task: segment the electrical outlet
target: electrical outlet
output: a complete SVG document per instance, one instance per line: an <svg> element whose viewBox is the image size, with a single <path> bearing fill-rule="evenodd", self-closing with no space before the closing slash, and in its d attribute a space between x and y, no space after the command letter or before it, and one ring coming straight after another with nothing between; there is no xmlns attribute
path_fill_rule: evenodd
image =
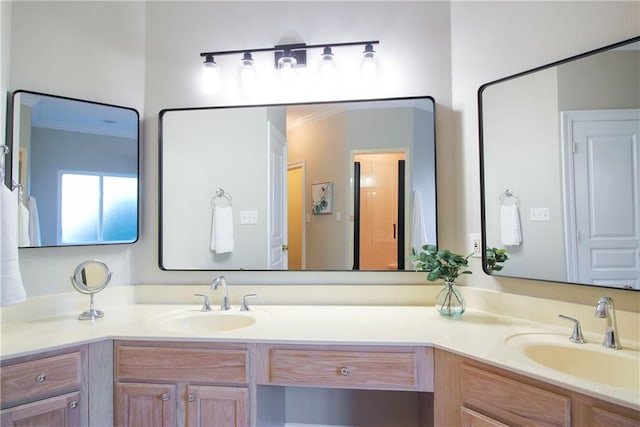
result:
<svg viewBox="0 0 640 427"><path fill-rule="evenodd" d="M481 256L481 234L472 233L468 236L470 236L470 247L472 255L472 257L476 258L480 258Z"/></svg>

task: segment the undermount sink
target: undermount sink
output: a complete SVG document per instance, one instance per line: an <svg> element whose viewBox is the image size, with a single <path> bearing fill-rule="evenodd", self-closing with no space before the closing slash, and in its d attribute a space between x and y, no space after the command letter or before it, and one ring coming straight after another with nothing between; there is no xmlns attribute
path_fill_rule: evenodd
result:
<svg viewBox="0 0 640 427"><path fill-rule="evenodd" d="M208 312L194 311L184 311L176 313L171 313L153 318L149 320L155 327L172 332L198 333L202 333L233 330L251 326L256 322L256 319L247 314L233 313L222 311L212 311Z"/></svg>
<svg viewBox="0 0 640 427"><path fill-rule="evenodd" d="M604 348L600 342L589 342L585 344L577 344L570 342L568 336L558 334L536 333L525 333L511 336L506 341L507 346L518 349L530 360L550 369L586 380L617 387L635 390L640 389L640 352L635 349L625 348L618 350Z"/></svg>

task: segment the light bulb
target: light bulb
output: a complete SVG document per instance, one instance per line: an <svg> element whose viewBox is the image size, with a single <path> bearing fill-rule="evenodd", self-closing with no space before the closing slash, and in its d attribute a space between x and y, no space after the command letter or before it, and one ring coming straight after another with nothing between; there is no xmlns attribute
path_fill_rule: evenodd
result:
<svg viewBox="0 0 640 427"><path fill-rule="evenodd" d="M202 78L202 92L206 94L212 94L217 92L220 88L220 76L218 67L214 60L213 56L207 55L203 65Z"/></svg>
<svg viewBox="0 0 640 427"><path fill-rule="evenodd" d="M367 82L371 82L375 80L377 76L378 68L375 52L371 44L367 44L363 52L363 56L361 65L361 69L363 80Z"/></svg>
<svg viewBox="0 0 640 427"><path fill-rule="evenodd" d="M335 63L333 58L333 54L330 47L325 47L321 56L320 73L322 80L330 83L334 81L336 76L336 70Z"/></svg>
<svg viewBox="0 0 640 427"><path fill-rule="evenodd" d="M297 61L290 50L287 49L283 51L283 55L279 58L278 63L278 67L281 73L282 79L291 81L295 75L295 68L297 65Z"/></svg>
<svg viewBox="0 0 640 427"><path fill-rule="evenodd" d="M242 65L240 71L240 77L242 89L247 92L252 92L256 86L256 81L255 70L253 64L252 54L248 52L243 55L242 61Z"/></svg>

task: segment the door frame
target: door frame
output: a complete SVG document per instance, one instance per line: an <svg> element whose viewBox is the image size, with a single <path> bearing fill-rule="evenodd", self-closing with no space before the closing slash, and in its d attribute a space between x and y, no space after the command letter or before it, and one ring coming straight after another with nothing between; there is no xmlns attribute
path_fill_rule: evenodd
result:
<svg viewBox="0 0 640 427"><path fill-rule="evenodd" d="M288 163L287 168L287 173L292 169L301 169L302 180L301 211L301 222L302 220L301 229L301 270L306 270L306 214L307 216L306 206L306 160ZM288 187L288 175L287 177L287 189Z"/></svg>
<svg viewBox="0 0 640 427"><path fill-rule="evenodd" d="M637 120L640 113L640 109L609 109L607 110L581 110L561 111L560 129L561 141L561 160L563 188L563 203L564 213L563 217L565 252L565 259L568 282L577 283L579 279L577 222L576 218L577 214L575 207L576 203L575 197L574 160L573 155L574 151L573 122L598 121L629 120Z"/></svg>
<svg viewBox="0 0 640 427"><path fill-rule="evenodd" d="M355 224L355 214L354 210L355 198L355 175L354 170L355 156L363 154L405 153L404 203L405 208L404 213L404 254L410 253L410 248L406 248L410 239L406 232L410 229L411 219L409 216L411 210L406 208L411 205L411 201L410 196L413 191L411 175L411 149L407 147L388 147L386 148L362 149L355 149L349 150L349 154L347 162L347 166L349 181L348 205L351 210L347 227L346 240L348 261L347 265L351 266L355 266L354 251L355 244L354 240ZM398 265L398 270L394 271L400 271L400 265Z"/></svg>

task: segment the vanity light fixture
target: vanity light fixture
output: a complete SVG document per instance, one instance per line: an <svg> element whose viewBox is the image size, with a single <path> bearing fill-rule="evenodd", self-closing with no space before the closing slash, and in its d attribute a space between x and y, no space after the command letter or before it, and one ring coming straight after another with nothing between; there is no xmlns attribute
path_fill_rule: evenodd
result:
<svg viewBox="0 0 640 427"><path fill-rule="evenodd" d="M199 55L204 58L203 87L203 93L214 93L220 86L220 69L213 58L226 55L242 55L240 75L243 87L247 90L248 81L255 79L254 63L253 54L267 52L274 52L274 67L285 76L295 74L295 69L307 66L307 51L314 49L322 49L320 71L323 75L335 73L334 56L333 49L348 46L364 46L362 72L370 77L376 74L377 60L373 46L380 43L376 40L366 41L331 43L308 45L304 43L277 45L273 47L211 52L203 52Z"/></svg>

